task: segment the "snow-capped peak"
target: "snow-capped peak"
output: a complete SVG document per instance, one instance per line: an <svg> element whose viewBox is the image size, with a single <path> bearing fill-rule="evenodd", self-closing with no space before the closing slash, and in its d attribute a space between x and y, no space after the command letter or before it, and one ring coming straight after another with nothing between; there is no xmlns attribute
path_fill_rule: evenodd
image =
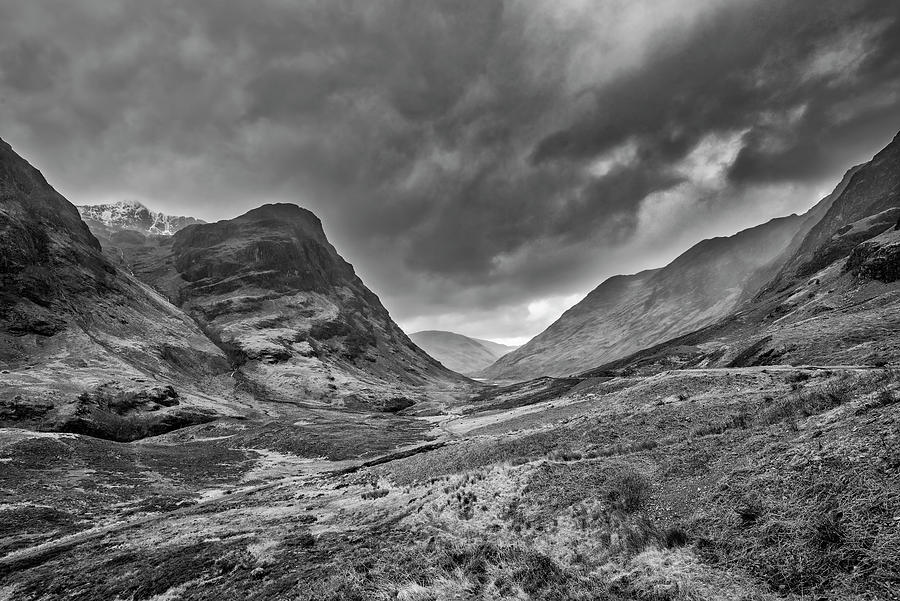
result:
<svg viewBox="0 0 900 601"><path fill-rule="evenodd" d="M83 219L98 222L109 228L132 230L154 235L171 235L189 225L205 222L192 217L178 216L172 216L159 212L150 210L140 202L128 200L124 200L113 203L94 205L83 205L78 207Z"/></svg>

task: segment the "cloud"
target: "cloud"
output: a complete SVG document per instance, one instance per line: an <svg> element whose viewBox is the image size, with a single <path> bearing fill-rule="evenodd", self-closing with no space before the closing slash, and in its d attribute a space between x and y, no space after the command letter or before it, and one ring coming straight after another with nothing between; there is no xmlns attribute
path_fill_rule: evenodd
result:
<svg viewBox="0 0 900 601"><path fill-rule="evenodd" d="M870 157L900 129L900 4L869 0L701 0L572 0L546 3L391 0L218 2L212 0L108 3L0 0L0 134L41 168L53 184L76 203L135 198L162 210L214 219L234 216L266 201L293 201L318 213L334 243L402 323L419 328L452 327L469 334L509 339L536 334L549 316L611 275L660 265L703 237L725 234L810 205L852 164ZM530 319L530 307L549 307L541 319Z"/></svg>

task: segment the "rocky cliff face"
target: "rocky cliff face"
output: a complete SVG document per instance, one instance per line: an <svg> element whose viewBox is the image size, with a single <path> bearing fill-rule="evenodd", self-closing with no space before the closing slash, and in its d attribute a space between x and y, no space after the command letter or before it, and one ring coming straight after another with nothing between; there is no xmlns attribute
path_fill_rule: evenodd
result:
<svg viewBox="0 0 900 601"><path fill-rule="evenodd" d="M802 280L833 263L848 256L857 245L879 234L896 223L900 202L900 133L891 143L868 163L853 169L838 187L836 198L827 211L802 239L796 250L770 284L763 293L776 294L796 281Z"/></svg>
<svg viewBox="0 0 900 601"><path fill-rule="evenodd" d="M0 255L0 301L4 330L17 335L51 335L65 328L65 321L60 315L70 313L69 298L72 294L95 295L106 291L116 270L102 257L99 244L79 217L76 209L50 187L39 172L13 152L9 145L0 140L0 248L4 251Z"/></svg>
<svg viewBox="0 0 900 601"><path fill-rule="evenodd" d="M201 387L216 390L215 377L227 369L226 356L202 334L193 321L154 291L114 265L102 252L99 243L79 216L78 210L55 191L41 174L0 139L0 369L0 424L29 424L37 428L84 431L119 439L129 439L170 425L206 419L214 409L194 395ZM144 389L161 385L173 387L178 403L97 403L96 389L118 390L122 397L149 398Z"/></svg>
<svg viewBox="0 0 900 601"><path fill-rule="evenodd" d="M230 355L236 377L248 391L263 399L302 404L330 403L351 408L391 409L416 400L428 386L464 384L465 379L451 372L420 350L395 324L375 294L370 291L328 241L317 216L291 203L262 206L234 219L184 228L169 239L124 246L124 259L136 275L162 291L200 324L206 334Z"/></svg>
<svg viewBox="0 0 900 601"><path fill-rule="evenodd" d="M789 216L749 229L727 238L716 238L700 242L663 268L626 276L617 276L605 281L546 330L517 350L503 357L483 372L485 377L501 380L525 379L539 375L561 376L576 373L709 324L726 315L760 285L779 266L778 261L804 222L803 216Z"/></svg>

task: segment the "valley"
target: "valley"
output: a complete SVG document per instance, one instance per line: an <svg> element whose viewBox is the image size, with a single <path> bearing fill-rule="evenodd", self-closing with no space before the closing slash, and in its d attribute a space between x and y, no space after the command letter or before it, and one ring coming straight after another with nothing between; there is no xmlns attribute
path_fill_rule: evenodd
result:
<svg viewBox="0 0 900 601"><path fill-rule="evenodd" d="M798 598L810 594L833 594L845 599L892 598L899 554L900 480L899 375L891 369L844 365L675 370L648 377L582 378L551 398L535 400L534 390L507 391L503 397L461 404L448 414L426 418L381 418L313 413L296 424L229 422L199 425L134 443L107 442L78 435L1 431L3 511L10 516L0 566L4 598L95 598L409 599L528 595L562 599Z"/></svg>
<svg viewBox="0 0 900 601"><path fill-rule="evenodd" d="M493 364L500 358L514 350L516 347L500 344L492 341L476 339L450 332L436 331L423 331L410 334L410 339L431 356L437 359L446 367L464 375L472 376Z"/></svg>
<svg viewBox="0 0 900 601"><path fill-rule="evenodd" d="M3 246L0 345L0 600L398 599L408 601L467 599L736 600L897 599L900 588L900 397L898 227L900 136L870 162L851 170L832 195L810 213L702 243L662 270L608 281L543 334L510 354L495 346L497 379L485 383L454 372L417 345L329 241L317 216L295 204L268 204L218 223L188 223L156 213L151 224L131 203L91 224L7 144L0 144L0 242ZM489 343L438 331L448 357L484 363ZM637 302L592 302L619 282L636 294ZM633 345L615 346L635 322L647 327ZM504 368L526 356L527 374L511 378ZM589 357L559 364L570 343ZM626 307L610 338L605 326L621 305ZM578 314L576 332L560 338L558 333ZM185 225L154 232L155 223Z"/></svg>

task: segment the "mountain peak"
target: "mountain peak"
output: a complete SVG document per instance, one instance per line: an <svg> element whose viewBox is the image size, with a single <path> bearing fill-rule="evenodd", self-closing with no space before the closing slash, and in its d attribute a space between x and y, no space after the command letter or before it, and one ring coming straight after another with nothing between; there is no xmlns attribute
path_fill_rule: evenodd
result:
<svg viewBox="0 0 900 601"><path fill-rule="evenodd" d="M293 203L268 203L251 210L236 218L235 221L244 221L265 222L278 221L287 224L293 224L300 223L316 231L322 230L321 220L312 212Z"/></svg>
<svg viewBox="0 0 900 601"><path fill-rule="evenodd" d="M268 203L255 208L247 212L241 217L284 217L313 219L319 221L318 217L312 212L293 203Z"/></svg>
<svg viewBox="0 0 900 601"><path fill-rule="evenodd" d="M170 236L187 226L204 222L196 218L183 216L173 216L160 212L151 210L139 201L129 200L121 200L113 203L90 205L82 205L77 207L82 217L86 222L100 224L112 230L126 230L137 231L147 235L155 235Z"/></svg>
<svg viewBox="0 0 900 601"><path fill-rule="evenodd" d="M139 201L131 200L121 200L110 204L113 206L127 208L144 209L148 208Z"/></svg>

